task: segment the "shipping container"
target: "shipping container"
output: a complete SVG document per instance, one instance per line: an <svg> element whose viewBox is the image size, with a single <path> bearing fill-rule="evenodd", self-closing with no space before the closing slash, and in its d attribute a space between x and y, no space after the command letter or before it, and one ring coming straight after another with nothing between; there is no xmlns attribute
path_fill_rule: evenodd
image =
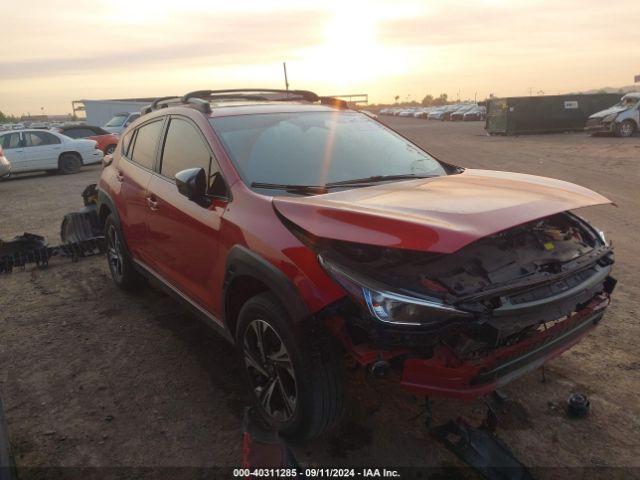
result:
<svg viewBox="0 0 640 480"><path fill-rule="evenodd" d="M592 114L609 107L620 101L623 93L603 94L578 94L499 98L488 99L485 127L488 133L493 134L513 135L573 131L580 131L584 129L587 118Z"/></svg>

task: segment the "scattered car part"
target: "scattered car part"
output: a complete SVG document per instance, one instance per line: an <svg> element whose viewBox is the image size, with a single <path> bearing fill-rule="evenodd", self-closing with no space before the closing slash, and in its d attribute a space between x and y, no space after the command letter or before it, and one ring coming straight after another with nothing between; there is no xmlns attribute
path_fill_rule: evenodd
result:
<svg viewBox="0 0 640 480"><path fill-rule="evenodd" d="M293 453L283 440L278 434L277 430L265 426L256 415L251 407L247 407L244 412L243 423L243 431L242 468L251 470L256 469L299 468L298 464Z"/></svg>
<svg viewBox="0 0 640 480"><path fill-rule="evenodd" d="M443 425L434 427L431 431L432 436L458 457L477 471L485 478L491 480L527 480L533 478L525 466L515 458L510 449L495 435L482 428L474 428L461 419L455 421L451 420Z"/></svg>
<svg viewBox="0 0 640 480"><path fill-rule="evenodd" d="M44 237L30 233L25 233L9 241L0 241L0 273L11 273L14 268L23 268L30 263L42 267L47 266L51 257L56 256L61 256L73 259L101 254L105 252L105 244L104 237L96 211L97 190L94 183L85 188L82 195L85 206L81 211L68 214L64 217L61 226L61 244L57 246L49 246Z"/></svg>
<svg viewBox="0 0 640 480"><path fill-rule="evenodd" d="M567 412L571 417L576 418L585 418L588 416L590 408L590 402L588 399L587 395L580 393L575 393L569 396L567 404Z"/></svg>
<svg viewBox="0 0 640 480"><path fill-rule="evenodd" d="M63 244L77 243L97 238L103 236L103 231L97 213L96 205L97 195L96 184L91 184L85 188L82 194L85 207L78 212L67 213L64 217L61 226L61 239Z"/></svg>

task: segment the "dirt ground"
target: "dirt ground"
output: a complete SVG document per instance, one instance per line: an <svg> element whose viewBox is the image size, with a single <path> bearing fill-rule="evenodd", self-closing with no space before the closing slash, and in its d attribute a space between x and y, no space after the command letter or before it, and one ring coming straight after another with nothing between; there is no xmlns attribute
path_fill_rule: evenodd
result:
<svg viewBox="0 0 640 480"><path fill-rule="evenodd" d="M239 466L241 455L241 418L246 398L233 350L167 297L150 289L137 296L128 296L113 287L103 257L75 262L57 261L45 270L31 269L0 278L0 392L6 408L11 440L23 478L65 478L72 470L32 470L26 467L180 467ZM640 475L640 358L638 351L640 301L638 295L640 260L640 137L622 139L571 134L513 137L488 137L479 123L456 123L382 117L387 122L443 160L467 167L523 172L563 179L589 187L611 198L618 206L592 207L581 212L610 237L616 248L618 285L611 308L600 326L576 347L548 365L544 384L538 370L506 387L510 401L503 409L498 434L541 479L570 475L578 478ZM295 450L301 465L430 466L439 478L461 462L429 438L420 418L421 401L395 389L391 383L366 381L361 370L348 374L349 410L342 428ZM57 243L62 215L81 206L80 194L85 185L97 181L100 167L91 167L74 176L37 175L0 182L0 237L6 239L26 231L47 235L51 243ZM479 421L484 411L483 404L435 400L434 423L461 415ZM592 415L584 420L569 420L564 412L564 402L573 391L589 394ZM153 470L152 478L171 477L165 470ZM603 470L594 467L637 467L633 470ZM570 471L563 467L585 467L590 470ZM103 476L122 478L117 471Z"/></svg>

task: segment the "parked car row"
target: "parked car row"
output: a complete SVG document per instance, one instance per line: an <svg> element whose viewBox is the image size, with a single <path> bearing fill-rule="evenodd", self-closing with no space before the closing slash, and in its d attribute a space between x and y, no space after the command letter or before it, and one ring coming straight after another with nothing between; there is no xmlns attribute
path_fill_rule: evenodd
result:
<svg viewBox="0 0 640 480"><path fill-rule="evenodd" d="M423 107L395 108L384 108L379 111L380 115L391 115L403 117L425 118L431 120L439 120L443 121L447 120L456 121L475 121L484 120L486 114L486 110L484 106L479 106L474 103L458 103L443 106Z"/></svg>

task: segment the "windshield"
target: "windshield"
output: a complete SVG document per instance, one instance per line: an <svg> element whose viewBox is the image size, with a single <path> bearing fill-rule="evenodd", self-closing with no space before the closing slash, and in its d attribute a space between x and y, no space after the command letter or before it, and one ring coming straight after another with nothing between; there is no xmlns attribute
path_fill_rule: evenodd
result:
<svg viewBox="0 0 640 480"><path fill-rule="evenodd" d="M129 115L127 114L118 114L120 115L116 115L104 126L109 127L117 127L122 126L125 122Z"/></svg>
<svg viewBox="0 0 640 480"><path fill-rule="evenodd" d="M619 102L618 106L625 107L631 107L635 105L635 104L639 102L639 98L629 97L624 97L620 103Z"/></svg>
<svg viewBox="0 0 640 480"><path fill-rule="evenodd" d="M367 116L356 112L301 112L234 116L213 118L210 122L218 134L244 182L248 185L255 183L266 183L292 185L318 185L376 176L403 175L430 176L447 175L441 164L422 150Z"/></svg>

